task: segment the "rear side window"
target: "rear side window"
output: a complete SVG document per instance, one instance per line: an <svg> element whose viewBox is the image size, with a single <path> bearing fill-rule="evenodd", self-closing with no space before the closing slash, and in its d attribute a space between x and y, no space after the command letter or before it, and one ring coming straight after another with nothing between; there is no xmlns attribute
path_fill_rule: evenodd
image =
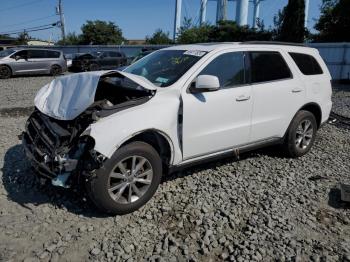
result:
<svg viewBox="0 0 350 262"><path fill-rule="evenodd" d="M45 50L28 50L28 54L29 58L34 58L32 59L41 58L47 58L47 51Z"/></svg>
<svg viewBox="0 0 350 262"><path fill-rule="evenodd" d="M60 56L60 52L56 51L47 51L47 58L59 58Z"/></svg>
<svg viewBox="0 0 350 262"><path fill-rule="evenodd" d="M323 74L323 72L320 66L314 57L310 55L298 53L289 53L292 58L297 65L301 72L305 75L314 75Z"/></svg>
<svg viewBox="0 0 350 262"><path fill-rule="evenodd" d="M250 52L250 60L251 66L250 64L251 83L255 83L271 81L286 79L293 77L287 64L279 52L269 51L258 51L256 52Z"/></svg>
<svg viewBox="0 0 350 262"><path fill-rule="evenodd" d="M233 52L231 53L226 53L219 56L209 63L202 71L199 75L213 75L218 77L220 84L221 88L227 88L235 86L245 84L244 56L242 52Z"/></svg>

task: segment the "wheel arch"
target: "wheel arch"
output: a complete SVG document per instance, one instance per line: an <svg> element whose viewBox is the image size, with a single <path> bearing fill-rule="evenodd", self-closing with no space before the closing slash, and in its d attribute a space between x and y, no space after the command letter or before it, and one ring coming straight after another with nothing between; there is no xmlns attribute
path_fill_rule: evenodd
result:
<svg viewBox="0 0 350 262"><path fill-rule="evenodd" d="M288 126L284 133L282 141L283 139L283 142L294 119L299 111L303 110L311 112L315 116L317 125L317 128L319 128L321 124L322 117L322 113L321 108L318 104L314 102L311 102L304 105L297 110L290 121Z"/></svg>
<svg viewBox="0 0 350 262"><path fill-rule="evenodd" d="M122 142L118 148L135 141L141 141L150 144L157 151L161 158L163 163L163 167L167 170L169 166L173 163L174 155L174 146L172 141L169 136L160 130L156 129L147 129L135 133L128 137Z"/></svg>
<svg viewBox="0 0 350 262"><path fill-rule="evenodd" d="M9 68L11 72L11 75L13 75L13 71L10 65L6 64L0 64L0 68L2 66Z"/></svg>
<svg viewBox="0 0 350 262"><path fill-rule="evenodd" d="M321 108L318 104L314 102L311 102L306 104L297 111L299 112L301 110L305 110L310 112L315 116L317 124L317 128L319 128L321 124L322 118L322 112Z"/></svg>

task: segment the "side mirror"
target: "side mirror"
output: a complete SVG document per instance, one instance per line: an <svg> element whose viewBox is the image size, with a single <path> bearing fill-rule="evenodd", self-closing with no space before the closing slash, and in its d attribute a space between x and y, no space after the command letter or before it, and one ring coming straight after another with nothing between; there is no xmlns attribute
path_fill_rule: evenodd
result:
<svg viewBox="0 0 350 262"><path fill-rule="evenodd" d="M200 75L196 78L194 88L193 86L192 91L197 92L202 92L215 91L219 89L220 87L220 83L218 77L211 75Z"/></svg>
<svg viewBox="0 0 350 262"><path fill-rule="evenodd" d="M22 57L17 55L16 54L15 59L16 61L20 60Z"/></svg>

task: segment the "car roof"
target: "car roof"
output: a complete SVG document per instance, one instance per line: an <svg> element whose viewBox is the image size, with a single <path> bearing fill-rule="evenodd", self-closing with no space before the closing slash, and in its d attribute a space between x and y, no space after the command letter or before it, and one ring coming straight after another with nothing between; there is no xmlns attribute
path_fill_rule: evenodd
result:
<svg viewBox="0 0 350 262"><path fill-rule="evenodd" d="M60 50L45 48L27 48L21 47L19 48L15 48L16 51L28 50L32 50L45 51L50 51L63 52Z"/></svg>
<svg viewBox="0 0 350 262"><path fill-rule="evenodd" d="M193 50L209 52L214 51L222 50L230 48L236 48L245 47L252 48L256 49L256 47L261 48L279 49L280 50L282 49L291 52L296 51L294 52L310 53L317 52L317 49L305 46L305 45L297 43L278 42L268 41L250 41L246 42L223 42L201 43L182 45L173 46L163 49L170 50Z"/></svg>

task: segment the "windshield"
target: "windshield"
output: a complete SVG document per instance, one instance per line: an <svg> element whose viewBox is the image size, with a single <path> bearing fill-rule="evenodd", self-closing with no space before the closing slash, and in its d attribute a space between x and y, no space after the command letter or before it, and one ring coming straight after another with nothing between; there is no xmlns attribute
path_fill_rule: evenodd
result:
<svg viewBox="0 0 350 262"><path fill-rule="evenodd" d="M5 57L10 55L14 53L15 51L16 53L16 50L10 49L5 49L7 50L0 51L0 57Z"/></svg>
<svg viewBox="0 0 350 262"><path fill-rule="evenodd" d="M174 83L187 71L199 60L207 53L202 51L188 50L190 51L182 50L161 50L153 53L131 65L123 71L137 75L143 76L157 86L164 87L170 86Z"/></svg>

